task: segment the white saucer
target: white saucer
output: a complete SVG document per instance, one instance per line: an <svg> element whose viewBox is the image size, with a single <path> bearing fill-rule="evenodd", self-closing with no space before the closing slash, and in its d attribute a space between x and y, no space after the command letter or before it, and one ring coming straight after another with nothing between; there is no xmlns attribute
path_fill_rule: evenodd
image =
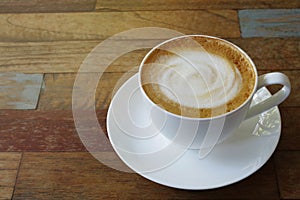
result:
<svg viewBox="0 0 300 200"><path fill-rule="evenodd" d="M281 129L281 121L279 111L277 107L271 109L261 115L243 122L238 130L229 138L223 142L215 146L211 153L203 159L198 159L198 150L187 150L175 158L171 159L159 157L159 151L168 147L170 143L167 139L158 132L153 132L150 125L152 120L148 117L152 108L148 108L142 98L141 93L138 87L138 80L137 75L135 75L123 85L115 95L108 110L107 123L107 129L110 141L114 149L123 162L134 171L144 177L150 180L163 185L176 188L197 190L217 188L231 184L241 180L249 176L263 166L273 153L279 141ZM262 88L253 99L254 104L271 95L266 88ZM154 163L151 167L156 166L155 163L165 161L164 165L154 170L148 170L150 168L145 164ZM148 162L152 159L154 162Z"/></svg>

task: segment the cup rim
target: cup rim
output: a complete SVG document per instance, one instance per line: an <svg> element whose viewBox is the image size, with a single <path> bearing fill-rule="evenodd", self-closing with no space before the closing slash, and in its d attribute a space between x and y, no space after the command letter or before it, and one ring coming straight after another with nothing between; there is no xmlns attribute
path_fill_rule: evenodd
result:
<svg viewBox="0 0 300 200"><path fill-rule="evenodd" d="M184 119L201 121L222 118L232 114L236 112L246 105L252 98L257 89L258 79L258 75L256 67L253 61L250 57L245 51L235 44L224 39L218 37L200 34L193 34L191 35L183 35L171 38L160 43L152 48L144 57L142 61L139 66L138 77L139 86L141 90L141 91L146 98L153 106L166 113L169 115L179 118ZM183 38L187 38L185 37L203 37L207 38L216 39L226 43L234 47L248 59L253 69L255 76L255 81L253 89L251 93L245 101L239 106L233 110L229 112L224 113L220 115L209 117L189 117L173 113L162 108L152 101L150 97L149 98L142 86L141 73L145 62L150 55L157 49L161 46L172 41Z"/></svg>

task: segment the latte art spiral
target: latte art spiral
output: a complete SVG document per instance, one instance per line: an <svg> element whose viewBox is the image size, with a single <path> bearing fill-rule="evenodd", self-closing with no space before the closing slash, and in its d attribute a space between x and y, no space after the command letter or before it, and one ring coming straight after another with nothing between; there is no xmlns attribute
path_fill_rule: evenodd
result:
<svg viewBox="0 0 300 200"><path fill-rule="evenodd" d="M241 73L229 62L225 59L219 56L205 52L189 51L180 52L180 56L176 55L166 55L159 58L157 62L163 61L163 65L159 65L158 70L152 81L159 84L159 87L162 93L169 99L181 105L196 108L214 108L225 104L236 96L239 92L242 81Z"/></svg>
<svg viewBox="0 0 300 200"><path fill-rule="evenodd" d="M250 97L255 85L256 75L252 64L248 57L233 45L223 40L198 36L194 36L176 39L163 44L153 51L143 60L140 74L141 78L142 88L151 101L159 106L163 109L175 114L188 117L205 118L221 115L227 112L234 110L240 106Z"/></svg>

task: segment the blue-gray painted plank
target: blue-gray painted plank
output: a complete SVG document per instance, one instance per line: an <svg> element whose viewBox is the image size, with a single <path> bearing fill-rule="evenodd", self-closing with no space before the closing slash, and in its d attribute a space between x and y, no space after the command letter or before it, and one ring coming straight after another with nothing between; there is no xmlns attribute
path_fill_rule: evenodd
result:
<svg viewBox="0 0 300 200"><path fill-rule="evenodd" d="M255 9L251 10L239 10L239 17L242 37L246 38L253 37L300 37L300 9Z"/></svg>
<svg viewBox="0 0 300 200"><path fill-rule="evenodd" d="M36 109L38 101L43 80L43 74L33 74L11 73L0 73L0 109Z"/></svg>

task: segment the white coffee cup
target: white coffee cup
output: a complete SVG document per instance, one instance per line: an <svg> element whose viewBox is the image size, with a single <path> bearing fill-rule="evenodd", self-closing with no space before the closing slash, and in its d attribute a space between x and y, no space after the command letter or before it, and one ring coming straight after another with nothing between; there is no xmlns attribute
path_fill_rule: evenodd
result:
<svg viewBox="0 0 300 200"><path fill-rule="evenodd" d="M287 76L279 72L268 73L260 76L257 75L257 71L255 65L249 56L241 49L237 46L225 40L211 36L199 35L185 35L168 40L151 49L144 58L140 66L139 73L139 84L142 94L146 101L152 108L151 116L152 122L159 129L162 134L177 144L190 149L206 149L208 153L217 143L221 142L230 136L240 125L244 121L280 104L289 96L291 88L290 82ZM170 112L156 104L147 94L143 88L142 71L146 61L152 53L163 45L171 43L175 40L185 39L190 37L201 37L223 41L230 45L247 58L253 68L253 72L255 73L255 79L254 88L248 97L240 106L233 110L220 115L205 118L197 117L188 117ZM250 107L254 94L261 88L265 86L273 85L275 84L279 84L283 86L281 89L271 96L263 101L255 105Z"/></svg>

